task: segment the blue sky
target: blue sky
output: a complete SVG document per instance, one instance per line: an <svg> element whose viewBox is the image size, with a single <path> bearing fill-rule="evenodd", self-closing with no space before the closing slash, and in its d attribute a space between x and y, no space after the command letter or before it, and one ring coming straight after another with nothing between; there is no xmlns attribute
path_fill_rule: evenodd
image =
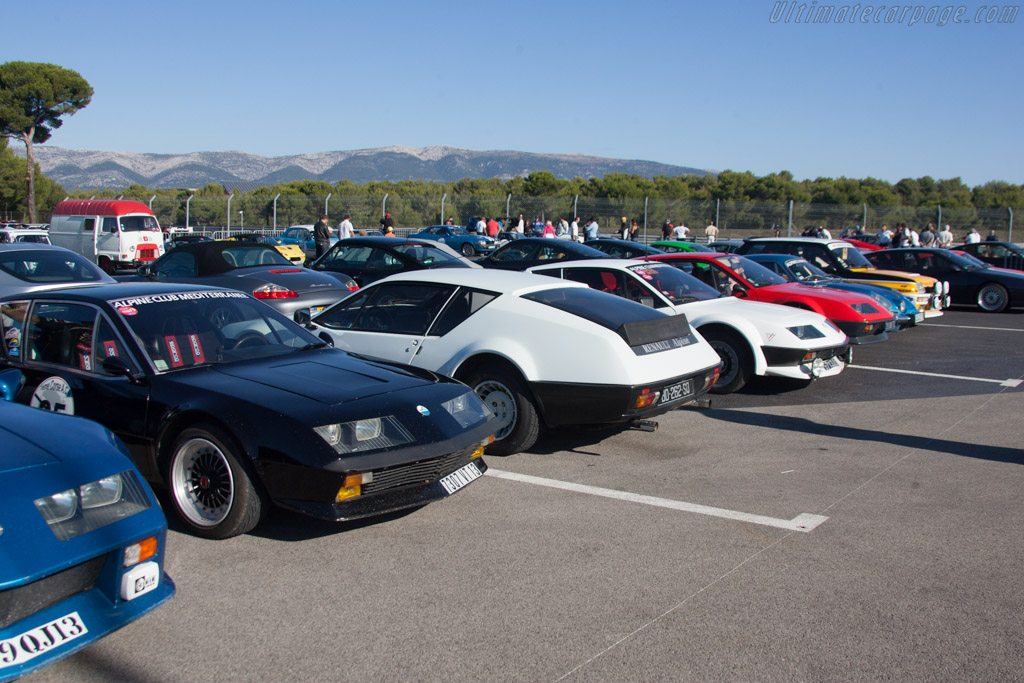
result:
<svg viewBox="0 0 1024 683"><path fill-rule="evenodd" d="M997 179L1024 184L1024 92L1020 67L1024 62L1024 11L1011 23L913 22L915 4L887 6L907 9L900 24L876 9L862 22L835 22L840 9L870 6L803 0L786 20L792 3L771 0L688 2L683 0L466 2L228 1L157 3L54 1L39 15L31 3L14 3L4 10L6 33L0 59L51 62L80 72L96 90L91 104L57 129L49 144L71 149L169 153L234 150L269 156L381 147L447 145L466 149L585 154L763 174L788 169L797 178L870 176L894 182L905 177L961 178L970 186ZM801 5L836 8L830 23L796 22ZM938 5L971 20L984 2ZM26 27L24 40L14 39L16 27Z"/></svg>

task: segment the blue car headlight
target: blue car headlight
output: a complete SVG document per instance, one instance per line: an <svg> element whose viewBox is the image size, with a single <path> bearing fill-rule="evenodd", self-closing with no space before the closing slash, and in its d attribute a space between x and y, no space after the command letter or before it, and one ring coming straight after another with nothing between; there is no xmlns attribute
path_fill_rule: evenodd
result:
<svg viewBox="0 0 1024 683"><path fill-rule="evenodd" d="M479 398L474 392L470 391L443 403L442 408L447 412L464 428L490 419L494 415L491 411Z"/></svg>
<svg viewBox="0 0 1024 683"><path fill-rule="evenodd" d="M148 496L133 471L129 470L124 472L34 500L34 504L59 540L66 540L131 516L151 507Z"/></svg>
<svg viewBox="0 0 1024 683"><path fill-rule="evenodd" d="M342 423L332 424L315 427L314 431L319 435L339 454L347 454L364 451L383 449L410 443L414 440L412 434L393 416L386 416Z"/></svg>
<svg viewBox="0 0 1024 683"><path fill-rule="evenodd" d="M800 325L802 326L788 327L786 329L797 337L802 340L808 340L822 338L826 335L812 325Z"/></svg>

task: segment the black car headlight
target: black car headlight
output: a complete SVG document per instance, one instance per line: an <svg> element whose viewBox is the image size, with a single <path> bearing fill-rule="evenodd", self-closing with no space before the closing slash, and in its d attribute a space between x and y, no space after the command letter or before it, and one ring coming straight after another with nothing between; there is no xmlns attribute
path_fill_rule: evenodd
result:
<svg viewBox="0 0 1024 683"><path fill-rule="evenodd" d="M875 313L881 312L875 306L869 303L857 303L850 306L859 313L866 315L877 314Z"/></svg>
<svg viewBox="0 0 1024 683"><path fill-rule="evenodd" d="M464 428L490 419L494 415L491 411L474 392L470 391L443 403L442 408L447 412Z"/></svg>
<svg viewBox="0 0 1024 683"><path fill-rule="evenodd" d="M377 417L343 423L332 424L315 427L314 431L319 435L339 454L348 454L357 452L384 449L409 443L414 440L412 434L393 416Z"/></svg>
<svg viewBox="0 0 1024 683"><path fill-rule="evenodd" d="M35 500L34 504L59 540L66 540L131 516L151 507L149 499L132 470L124 472Z"/></svg>
<svg viewBox="0 0 1024 683"><path fill-rule="evenodd" d="M825 337L825 334L812 325L802 325L798 326L785 328L801 340L805 340L816 339Z"/></svg>

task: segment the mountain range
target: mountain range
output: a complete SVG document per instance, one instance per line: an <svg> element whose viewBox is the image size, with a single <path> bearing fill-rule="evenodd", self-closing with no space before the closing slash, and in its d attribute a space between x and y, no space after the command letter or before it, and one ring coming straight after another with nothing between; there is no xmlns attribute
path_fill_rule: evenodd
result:
<svg viewBox="0 0 1024 683"><path fill-rule="evenodd" d="M298 180L318 180L334 184L343 179L359 184L375 181L415 180L452 182L465 178L510 178L547 170L562 179L601 177L610 173L636 174L644 177L713 174L710 170L639 160L627 160L583 155L541 154L512 151L475 151L443 146L416 148L402 146L275 157L267 157L233 151L168 154L70 150L46 145L38 145L33 148L35 159L43 173L69 190L120 189L136 183L151 188L200 188L212 183L223 184L228 191L245 190ZM24 147L11 145L11 150L24 158Z"/></svg>

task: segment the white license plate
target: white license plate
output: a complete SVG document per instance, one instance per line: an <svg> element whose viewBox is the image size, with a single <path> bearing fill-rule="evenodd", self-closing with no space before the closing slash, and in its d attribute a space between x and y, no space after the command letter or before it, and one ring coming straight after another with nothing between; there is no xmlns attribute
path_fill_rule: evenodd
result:
<svg viewBox="0 0 1024 683"><path fill-rule="evenodd" d="M690 380L687 380L671 385L663 389L660 402L665 403L677 400L689 395L692 393L692 384Z"/></svg>
<svg viewBox="0 0 1024 683"><path fill-rule="evenodd" d="M842 365L842 361L839 357L834 357L828 359L824 361L824 369L829 370L833 369Z"/></svg>
<svg viewBox="0 0 1024 683"><path fill-rule="evenodd" d="M920 313L915 314L914 319L916 323L919 323L925 320L926 316L927 315L923 312L918 312Z"/></svg>
<svg viewBox="0 0 1024 683"><path fill-rule="evenodd" d="M0 641L0 669L21 664L88 633L87 627L76 611L41 626L26 631L16 636Z"/></svg>
<svg viewBox="0 0 1024 683"><path fill-rule="evenodd" d="M894 320L886 323L885 331L892 331L896 330L898 326L898 322Z"/></svg>
<svg viewBox="0 0 1024 683"><path fill-rule="evenodd" d="M441 485L449 495L454 493L482 475L482 473L475 462L471 462L440 480Z"/></svg>

